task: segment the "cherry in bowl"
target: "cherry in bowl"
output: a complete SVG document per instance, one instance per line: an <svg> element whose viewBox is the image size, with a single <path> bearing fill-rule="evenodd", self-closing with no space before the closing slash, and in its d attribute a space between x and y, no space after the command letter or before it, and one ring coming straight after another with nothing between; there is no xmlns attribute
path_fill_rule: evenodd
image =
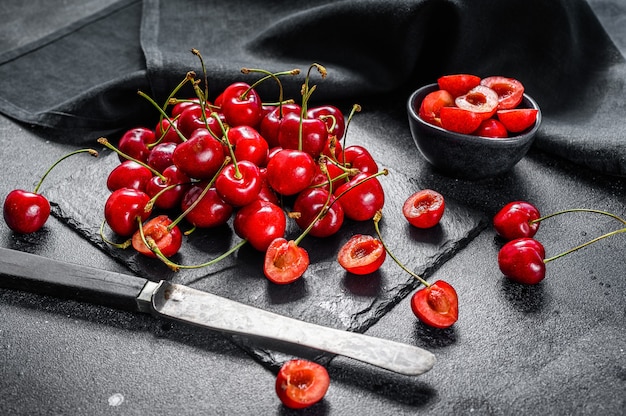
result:
<svg viewBox="0 0 626 416"><path fill-rule="evenodd" d="M423 157L437 170L446 175L461 179L478 180L501 175L511 170L526 154L534 141L542 120L541 110L535 100L525 93L518 108L537 110L536 119L533 125L521 132L511 133L507 138L497 137L485 137L473 134L464 134L448 130L424 120L419 114L421 103L429 93L439 90L439 85L434 83L422 87L413 92L407 102L408 119L411 132L414 142Z"/></svg>

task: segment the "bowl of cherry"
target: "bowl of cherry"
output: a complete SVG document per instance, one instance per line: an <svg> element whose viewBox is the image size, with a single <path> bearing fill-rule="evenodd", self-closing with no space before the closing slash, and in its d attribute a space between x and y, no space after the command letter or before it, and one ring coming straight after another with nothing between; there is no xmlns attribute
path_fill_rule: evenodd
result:
<svg viewBox="0 0 626 416"><path fill-rule="evenodd" d="M421 87L410 95L407 105L409 124L413 139L422 156L438 170L447 175L462 179L475 180L498 176L509 171L526 155L534 140L541 123L542 117L539 106L524 90L523 84L515 78L492 76L484 78L469 74L454 74L441 76L437 82Z"/></svg>

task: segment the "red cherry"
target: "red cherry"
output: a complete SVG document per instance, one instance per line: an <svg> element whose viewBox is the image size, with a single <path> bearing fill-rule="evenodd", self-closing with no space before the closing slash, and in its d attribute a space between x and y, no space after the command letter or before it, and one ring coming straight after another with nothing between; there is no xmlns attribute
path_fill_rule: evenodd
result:
<svg viewBox="0 0 626 416"><path fill-rule="evenodd" d="M258 198L262 185L259 168L251 162L243 160L238 162L237 165L231 163L224 167L215 180L215 188L222 199L229 204L238 207L247 205Z"/></svg>
<svg viewBox="0 0 626 416"><path fill-rule="evenodd" d="M269 149L267 141L261 135L257 130L252 127L245 125L230 127L227 133L227 137L229 141L234 147L235 159L239 161L247 160L260 167L265 166L267 162L269 154Z"/></svg>
<svg viewBox="0 0 626 416"><path fill-rule="evenodd" d="M521 108L517 109L500 110L496 113L498 118L509 132L514 133L520 133L526 130L535 124L538 113L538 109L528 109Z"/></svg>
<svg viewBox="0 0 626 416"><path fill-rule="evenodd" d="M126 160L114 168L109 174L107 178L107 188L112 192L118 189L125 188L130 188L144 191L147 183L151 179L153 175L152 171L143 165L131 160Z"/></svg>
<svg viewBox="0 0 626 416"><path fill-rule="evenodd" d="M150 199L146 193L135 189L123 188L115 191L110 194L105 204L104 212L105 220L112 231L121 236L126 237L131 236L138 228L137 217L144 221L150 216L150 210L146 211L145 208Z"/></svg>
<svg viewBox="0 0 626 416"><path fill-rule="evenodd" d="M354 274L361 275L369 274L379 269L386 259L386 251L381 241L369 235L356 234L345 243L339 251L337 258L340 265L347 271Z"/></svg>
<svg viewBox="0 0 626 416"><path fill-rule="evenodd" d="M311 155L305 152L293 149L281 149L272 156L267 165L267 180L270 187L280 194L288 196L297 194L309 186L311 183L315 174L316 166L315 162Z"/></svg>
<svg viewBox="0 0 626 416"><path fill-rule="evenodd" d="M358 170L363 173L373 174L379 171L378 165L369 151L365 147L357 145L352 145L345 148L342 153L341 158L338 160L345 163L347 167L358 169Z"/></svg>
<svg viewBox="0 0 626 416"><path fill-rule="evenodd" d="M299 115L301 112L301 107L297 104L283 104L282 106L278 106L264 116L261 122L259 129L261 136L265 138L270 148L279 146L279 134L281 127L282 120L286 114L293 113Z"/></svg>
<svg viewBox="0 0 626 416"><path fill-rule="evenodd" d="M493 218L493 224L496 232L502 237L507 240L511 240L524 237L533 237L539 229L540 222L532 222L540 218L539 210L533 205L524 201L514 201L505 205Z"/></svg>
<svg viewBox="0 0 626 416"><path fill-rule="evenodd" d="M207 107L203 115L202 107L198 104L192 104L183 110L179 117L177 124L180 131L185 137L190 138L194 131L200 129L208 130L206 126L216 137L222 137L222 131L218 121L210 114L214 111Z"/></svg>
<svg viewBox="0 0 626 416"><path fill-rule="evenodd" d="M523 98L524 88L523 84L519 81L513 78L509 78L500 76L491 76L481 80L481 84L495 91L498 96L498 110L512 109L518 106L521 102Z"/></svg>
<svg viewBox="0 0 626 416"><path fill-rule="evenodd" d="M233 223L234 230L238 236L245 239L258 251L265 252L275 239L283 237L286 229L286 217L284 211L277 205L271 202L262 200L256 200L251 203L241 208L235 216Z"/></svg>
<svg viewBox="0 0 626 416"><path fill-rule="evenodd" d="M272 282L278 284L289 284L299 279L304 273L308 267L310 262L308 254L306 250L298 246L294 240L287 240L281 237L273 240L267 248L264 263L264 275Z"/></svg>
<svg viewBox="0 0 626 416"><path fill-rule="evenodd" d="M170 257L178 252L182 244L182 233L177 225L171 228L172 220L164 214L151 219L142 226L143 230L144 236L152 239L162 254L166 257ZM155 258L155 253L147 246L144 243L139 230L134 233L131 241L134 249L140 253L148 257Z"/></svg>
<svg viewBox="0 0 626 416"><path fill-rule="evenodd" d="M447 91L454 97L457 97L465 94L473 88L479 85L481 81L481 78L475 75L467 74L453 74L451 75L445 75L438 78L437 82L440 89Z"/></svg>
<svg viewBox="0 0 626 416"><path fill-rule="evenodd" d="M320 119L326 123L328 136L335 136L337 140L341 140L343 137L345 129L345 118L342 112L336 107L332 105L322 105L320 106L312 107L307 110L307 118L315 119L314 118Z"/></svg>
<svg viewBox="0 0 626 416"><path fill-rule="evenodd" d="M173 153L177 147L177 143L160 143L152 148L148 157L147 164L154 169L160 173L162 173L165 169L173 164Z"/></svg>
<svg viewBox="0 0 626 416"><path fill-rule="evenodd" d="M171 122L167 119L163 119L155 126L155 134L158 142L170 142L178 144L182 142L182 138L181 138L176 130L178 122L176 119Z"/></svg>
<svg viewBox="0 0 626 416"><path fill-rule="evenodd" d="M483 119L479 113L461 108L457 107L443 107L440 111L440 115L441 127L447 130L463 134L472 134L480 125Z"/></svg>
<svg viewBox="0 0 626 416"><path fill-rule="evenodd" d="M148 146L156 141L156 137L154 131L143 127L138 127L129 130L124 133L120 139L118 145L118 149L125 154L144 163L148 161L148 157L151 152ZM120 161L128 160L120 155L119 157Z"/></svg>
<svg viewBox="0 0 626 416"><path fill-rule="evenodd" d="M368 220L373 218L377 211L382 210L385 198L382 186L376 177L368 179L369 175L365 173L359 173L350 180L336 189L334 193L344 210L345 216L353 220L360 221Z"/></svg>
<svg viewBox="0 0 626 416"><path fill-rule="evenodd" d="M186 109L195 105L199 105L199 99L196 97L194 97L189 99L180 101L178 102L172 107L171 114L172 117L176 117L180 115Z"/></svg>
<svg viewBox="0 0 626 416"><path fill-rule="evenodd" d="M308 233L312 236L323 238L334 234L339 231L344 221L344 212L342 206L338 203L332 203L335 199L333 195L329 195L328 190L323 188L312 188L304 190L298 194L293 206L293 211L300 214L294 219L301 229L307 229L312 222L316 221ZM328 209L320 219L316 220L321 210L325 209L328 205Z"/></svg>
<svg viewBox="0 0 626 416"><path fill-rule="evenodd" d="M481 120L487 119L493 116L497 110L498 106L498 95L495 91L488 87L483 85L478 85L465 94L455 98L455 103L457 107L476 113L481 116Z"/></svg>
<svg viewBox="0 0 626 416"><path fill-rule="evenodd" d="M289 361L284 364L279 371L276 379L275 388L277 394L282 403L287 407L293 409L302 409L313 405L321 400L325 395L329 387L330 382L330 378L326 369L322 366L316 363L310 361L299 359L295 359Z"/></svg>
<svg viewBox="0 0 626 416"><path fill-rule="evenodd" d="M454 98L451 93L444 89L440 89L427 94L422 101L418 110L418 114L421 119L436 126L441 126L440 112L443 107L450 107L454 106Z"/></svg>
<svg viewBox="0 0 626 416"><path fill-rule="evenodd" d="M12 231L23 234L27 234L35 232L41 229L49 217L50 213L50 204L46 197L39 194L22 190L13 190L7 196L4 202L3 211L4 219L7 225Z"/></svg>
<svg viewBox="0 0 626 416"><path fill-rule="evenodd" d="M159 208L167 210L177 208L190 185L190 178L185 175L176 165L171 165L164 170L162 174L163 177L153 176L146 185L146 193L152 198L156 197L154 205Z"/></svg>
<svg viewBox="0 0 626 416"><path fill-rule="evenodd" d="M490 119L483 120L478 128L474 133L475 135L484 137L497 138L504 138L508 137L508 132L506 128L503 123L498 120L494 118L488 118Z"/></svg>
<svg viewBox="0 0 626 416"><path fill-rule="evenodd" d="M451 285L444 281L438 280L432 284L418 291L412 296L411 303L412 312L424 323L435 328L447 328L453 325L458 319L458 297L456 291Z"/></svg>
<svg viewBox="0 0 626 416"><path fill-rule="evenodd" d="M231 126L246 125L251 126L256 128L260 123L263 116L262 101L254 89L250 89L250 85L242 82L237 82L228 86L221 95L221 110L224 115L226 122Z"/></svg>
<svg viewBox="0 0 626 416"><path fill-rule="evenodd" d="M219 170L224 162L225 158L224 148L221 142L213 137L207 129L198 129L193 132L188 140L178 145L175 149L172 155L172 162L184 173L189 177L200 180L207 179L211 179Z"/></svg>
<svg viewBox="0 0 626 416"><path fill-rule="evenodd" d="M185 219L194 226L200 228L210 228L219 226L227 223L234 210L232 205L225 203L214 188L209 188L199 201L197 201L205 190L206 184L200 183L190 187L183 197L181 204L182 211L186 212ZM198 202L191 210L187 211L196 201Z"/></svg>
<svg viewBox="0 0 626 416"><path fill-rule="evenodd" d="M538 241L531 238L519 238L508 242L501 248L498 254L498 264L502 273L510 279L519 283L528 284L536 284L544 279L546 270L545 261L545 251L543 246Z"/></svg>
<svg viewBox="0 0 626 416"><path fill-rule="evenodd" d="M411 195L405 202L402 209L403 214L410 224L418 228L431 228L438 224L443 215L445 208L445 201L443 196L439 193L433 190L427 189L423 189Z"/></svg>
<svg viewBox="0 0 626 416"><path fill-rule="evenodd" d="M325 147L328 135L326 123L320 119L314 118L307 118L301 119L299 114L289 113L284 116L279 133L279 145L286 149L299 149L310 154L313 158L317 158L321 153Z"/></svg>

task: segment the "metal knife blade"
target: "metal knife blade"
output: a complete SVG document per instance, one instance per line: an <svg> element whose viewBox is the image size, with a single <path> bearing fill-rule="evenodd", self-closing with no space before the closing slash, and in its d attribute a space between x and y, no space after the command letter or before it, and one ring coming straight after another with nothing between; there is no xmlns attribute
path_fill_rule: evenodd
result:
<svg viewBox="0 0 626 416"><path fill-rule="evenodd" d="M117 308L143 312L222 332L273 339L348 357L404 375L418 375L431 370L436 360L434 354L421 348L397 342L319 325L280 315L179 284L174 284L166 281L154 282L147 279L59 261L15 250L0 248L0 287L22 290L99 304Z"/></svg>

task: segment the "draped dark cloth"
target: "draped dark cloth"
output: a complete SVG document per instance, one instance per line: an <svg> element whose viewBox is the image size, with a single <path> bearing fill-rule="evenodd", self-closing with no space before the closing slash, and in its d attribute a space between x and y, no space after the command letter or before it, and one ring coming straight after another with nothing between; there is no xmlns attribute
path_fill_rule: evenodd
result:
<svg viewBox="0 0 626 416"><path fill-rule="evenodd" d="M69 22L63 28L27 44L11 48L0 43L0 113L64 141L79 144L138 125L154 122L155 109L136 92L141 90L161 101L190 69L201 75L200 61L190 50L200 50L208 75L210 92L216 94L232 81L247 80L239 70L243 67L280 71L296 68L306 70L313 61L324 65L329 72L314 95L315 101L345 101L405 99L414 89L449 73L472 73L480 76L501 75L518 78L542 108L544 121L534 146L551 154L604 173L626 175L626 61L586 1L578 0L344 0L340 1L242 0L233 1L155 0L134 1L119 0L93 15ZM286 95L298 96L302 77L284 77ZM20 28L7 12L7 28ZM262 86L276 98L276 84Z"/></svg>

